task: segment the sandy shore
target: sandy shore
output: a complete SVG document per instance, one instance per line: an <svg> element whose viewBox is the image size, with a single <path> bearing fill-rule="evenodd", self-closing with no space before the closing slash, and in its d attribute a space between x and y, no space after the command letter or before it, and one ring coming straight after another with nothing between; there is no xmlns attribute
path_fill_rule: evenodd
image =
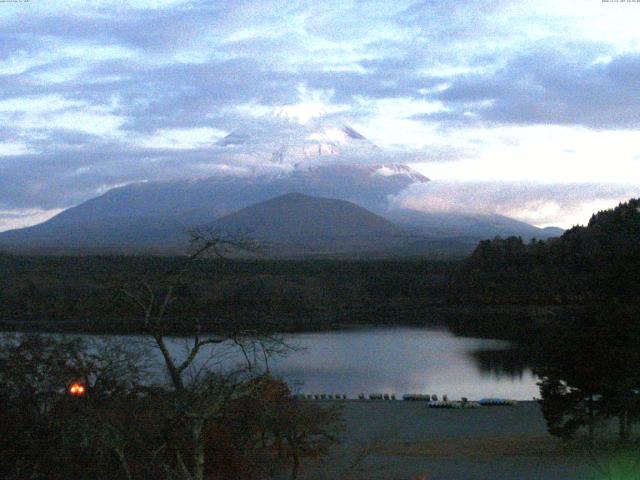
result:
<svg viewBox="0 0 640 480"><path fill-rule="evenodd" d="M346 423L346 430L341 451L325 465L323 473L309 478L389 479L468 480L492 479L537 480L544 479L563 480L596 478L595 471L584 454L573 451L548 434L538 405L534 402L522 402L512 407L483 407L476 409L461 410L428 408L425 403L401 401L346 401L341 403Z"/></svg>

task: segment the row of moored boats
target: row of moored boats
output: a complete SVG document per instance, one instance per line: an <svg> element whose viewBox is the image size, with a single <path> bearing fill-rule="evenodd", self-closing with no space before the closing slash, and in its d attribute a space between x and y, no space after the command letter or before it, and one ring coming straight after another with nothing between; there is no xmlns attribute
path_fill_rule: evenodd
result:
<svg viewBox="0 0 640 480"><path fill-rule="evenodd" d="M477 408L481 406L512 406L517 404L517 401L503 398L484 398L478 401L470 401L464 397L458 401L452 401L448 399L447 395L443 395L441 401L436 394L404 394L401 399L405 401L412 401L425 402L431 408L451 408L456 409L473 408ZM347 400L350 398L345 394L332 394L320 393L306 394L302 393L297 395L297 398L311 400ZM361 401L397 401L396 394L380 393L371 393L367 396L363 393L358 395L357 399Z"/></svg>

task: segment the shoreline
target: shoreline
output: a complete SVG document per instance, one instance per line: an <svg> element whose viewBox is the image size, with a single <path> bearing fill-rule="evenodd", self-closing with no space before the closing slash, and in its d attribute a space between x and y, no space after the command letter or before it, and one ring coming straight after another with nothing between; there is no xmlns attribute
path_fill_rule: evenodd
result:
<svg viewBox="0 0 640 480"><path fill-rule="evenodd" d="M572 308L571 306L506 304L502 305L460 304L450 305L423 305L417 310L413 307L405 306L386 311L382 315L374 306L368 311L347 309L337 316L328 314L303 317L273 316L251 321L244 320L242 316L233 318L222 317L214 320L202 320L201 333L223 333L233 325L240 325L248 329L256 329L275 334L310 333L355 330L367 328L422 327L442 327L461 337L485 338L517 341L536 332L536 328L548 324L552 319L551 312ZM27 320L0 318L0 331L6 333L15 332L87 334L102 335L133 335L144 334L142 319L104 318L92 319ZM194 328L185 326L180 318L167 318L171 336L177 337L190 336ZM522 321L524 317L528 318L527 329Z"/></svg>
<svg viewBox="0 0 640 480"><path fill-rule="evenodd" d="M345 426L341 455L336 452L325 478L341 478L345 469L359 461L348 477L354 480L412 480L426 477L430 480L480 480L495 478L506 480L581 480L595 474L582 451L549 435L539 407L535 401L519 401L516 406L490 407L458 410L429 408L424 402L398 401L337 401L332 403L344 413Z"/></svg>

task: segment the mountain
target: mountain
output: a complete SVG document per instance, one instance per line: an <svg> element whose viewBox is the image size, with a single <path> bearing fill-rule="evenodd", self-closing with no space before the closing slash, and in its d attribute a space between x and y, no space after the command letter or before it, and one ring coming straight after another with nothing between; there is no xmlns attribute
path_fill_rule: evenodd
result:
<svg viewBox="0 0 640 480"><path fill-rule="evenodd" d="M344 214L360 218L365 214L354 215L353 208L360 208L398 225L392 235L389 221L384 234L376 235L379 249L416 255L430 252L471 251L478 240L499 235L545 238L545 231L505 217L424 213L407 210L389 210L389 198L396 196L412 185L430 182L428 178L391 157L348 125L314 121L303 124L282 117L272 121L250 125L232 132L219 141L211 153L217 160L224 159L235 175L224 174L198 179L142 182L115 188L98 197L66 210L42 224L0 234L0 249L62 253L94 252L157 253L179 251L186 243L185 230L204 225L241 226L282 243L287 235L292 235L287 244L298 245L291 250L299 251L303 240L323 252L330 252L328 239L334 239L336 251L348 250L357 243L366 251L372 251L374 241L365 242L362 231L355 243L337 234L338 224L306 222L310 234L305 237L286 228L278 229L264 209L279 207L274 214L288 210L302 216L299 204L312 208L309 197L346 202L338 205L347 210ZM335 204L321 206L339 219L343 218ZM302 192L308 197L287 197L293 192ZM400 228L405 232L400 246L397 234ZM281 196L275 204L259 204ZM316 209L317 218L323 218L320 211Z"/></svg>
<svg viewBox="0 0 640 480"><path fill-rule="evenodd" d="M418 173L401 165L375 166L331 163L293 170L279 175L209 177L205 179L138 183L112 189L101 196L64 211L44 223L31 227L0 233L0 248L63 251L71 249L102 249L124 251L171 246L184 241L183 231L199 225L210 224L220 217L280 195L298 191L314 196L336 198L350 201L374 211L385 211L388 196L396 194L417 181L429 181Z"/></svg>
<svg viewBox="0 0 640 480"><path fill-rule="evenodd" d="M206 178L158 182L143 182L115 188L98 197L66 210L42 224L0 234L0 248L55 251L84 250L148 251L163 250L185 242L184 231L199 225L210 224L219 218L244 208L284 194L299 192L314 196L336 198L353 202L375 212L386 211L389 196L396 195L412 184L428 182L426 177L406 166L392 163L377 164L370 162L381 150L352 128L345 125L333 126L313 121L305 125L283 119L265 125L259 124L235 131L220 141L213 154L230 161L241 160L250 165L271 165L270 168L238 175L219 175ZM362 163L367 156L369 163Z"/></svg>
<svg viewBox="0 0 640 480"><path fill-rule="evenodd" d="M475 244L480 240L496 237L520 236L527 241L534 238L543 240L552 237L560 236L565 230L555 227L539 228L518 220L496 214L468 214L445 212L425 212L408 209L395 209L387 212L384 217L411 232L431 238L450 238L467 239Z"/></svg>
<svg viewBox="0 0 640 480"><path fill-rule="evenodd" d="M281 256L362 254L366 253L393 254L393 249L402 248L412 239L405 231L387 220L365 209L345 200L313 197L298 193L289 193L245 208L219 219L212 224L214 228L227 232L246 232L250 238L267 243L267 252Z"/></svg>
<svg viewBox="0 0 640 480"><path fill-rule="evenodd" d="M296 211L294 198L303 206L309 202L301 196L287 196L290 192L303 191L306 195L343 200L344 209L348 205L368 210L370 214L397 226L394 234L387 228L387 238L393 238L392 242L380 242L379 249L410 255L432 254L460 256L471 252L479 240L501 236L545 239L562 233L560 229L541 229L500 215L469 215L446 213L429 213L404 209L388 210L386 206L387 196L399 191L414 182L413 173L400 168L400 174L382 175L377 171L383 167L331 164L292 172L286 176L270 177L229 177L187 181L142 183L113 189L101 196L69 209L39 225L0 233L0 248L16 251L35 251L51 253L108 252L131 253L164 253L181 251L188 239L184 232L196 226L215 225L253 231L266 239L282 241L285 233L291 235L296 247L288 250L300 254L302 237L287 229L278 227L270 215L248 215L256 206L276 197L288 199L285 205L280 205L282 213L286 206L301 215L300 206ZM328 238L335 238L330 229L327 235L318 234L324 245L316 251L329 254ZM318 231L315 227L330 225L308 223L311 241ZM372 242L361 242L363 252L371 251ZM405 233L401 243L396 235L399 228ZM346 247L335 244L336 250L345 251ZM340 214L333 208L333 215L341 219Z"/></svg>
<svg viewBox="0 0 640 480"><path fill-rule="evenodd" d="M564 234L565 230L559 227L551 226L547 227L542 228L542 230L546 236L544 237L538 237L536 238L544 239L555 238L560 236Z"/></svg>
<svg viewBox="0 0 640 480"><path fill-rule="evenodd" d="M345 200L313 197L299 193L289 193L245 208L224 217L214 222L214 227L226 230L236 229L250 231L254 238L267 240L312 242L318 238L345 239L372 236L396 236L406 234L403 230L385 219L365 209Z"/></svg>
<svg viewBox="0 0 640 480"><path fill-rule="evenodd" d="M252 159L251 164L258 165L270 164L291 168L304 168L341 159L348 159L348 163L388 163L378 161L386 157L385 152L347 124L332 123L323 119L314 119L305 123L290 120L284 115L276 114L275 118L243 127L232 132L217 142L220 154L228 158Z"/></svg>

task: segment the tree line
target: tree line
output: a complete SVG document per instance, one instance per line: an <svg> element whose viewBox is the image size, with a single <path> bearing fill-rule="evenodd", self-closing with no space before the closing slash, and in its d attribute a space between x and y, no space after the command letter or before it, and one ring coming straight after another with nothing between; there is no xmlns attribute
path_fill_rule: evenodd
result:
<svg viewBox="0 0 640 480"><path fill-rule="evenodd" d="M411 316L428 306L447 304L452 275L458 264L417 259L409 261L374 260L370 261L330 260L228 260L217 258L200 258L193 264L195 276L188 284L181 285L175 293L180 300L180 309L171 304L167 312L167 319L176 333L187 332L191 327L184 319L197 318L207 329L219 329L236 322L259 325L267 324L282 330L307 330L330 328L344 322L390 322L405 315L411 322ZM140 312L131 309L121 287L133 281L154 281L165 282L185 259L178 257L39 257L6 255L0 255L0 324L12 329L47 328L58 330L81 330L99 332L123 333L140 331L142 324Z"/></svg>
<svg viewBox="0 0 640 480"><path fill-rule="evenodd" d="M518 237L500 238L482 241L464 264L461 275L455 279L461 292L467 292L471 301L481 303L503 303L579 305L606 301L614 296L627 304L638 303L640 291L640 278L637 274L640 268L640 249L638 243L640 228L640 200L633 199L620 204L615 208L595 213L586 226L576 226L565 232L561 237L544 241L532 239L528 244Z"/></svg>

